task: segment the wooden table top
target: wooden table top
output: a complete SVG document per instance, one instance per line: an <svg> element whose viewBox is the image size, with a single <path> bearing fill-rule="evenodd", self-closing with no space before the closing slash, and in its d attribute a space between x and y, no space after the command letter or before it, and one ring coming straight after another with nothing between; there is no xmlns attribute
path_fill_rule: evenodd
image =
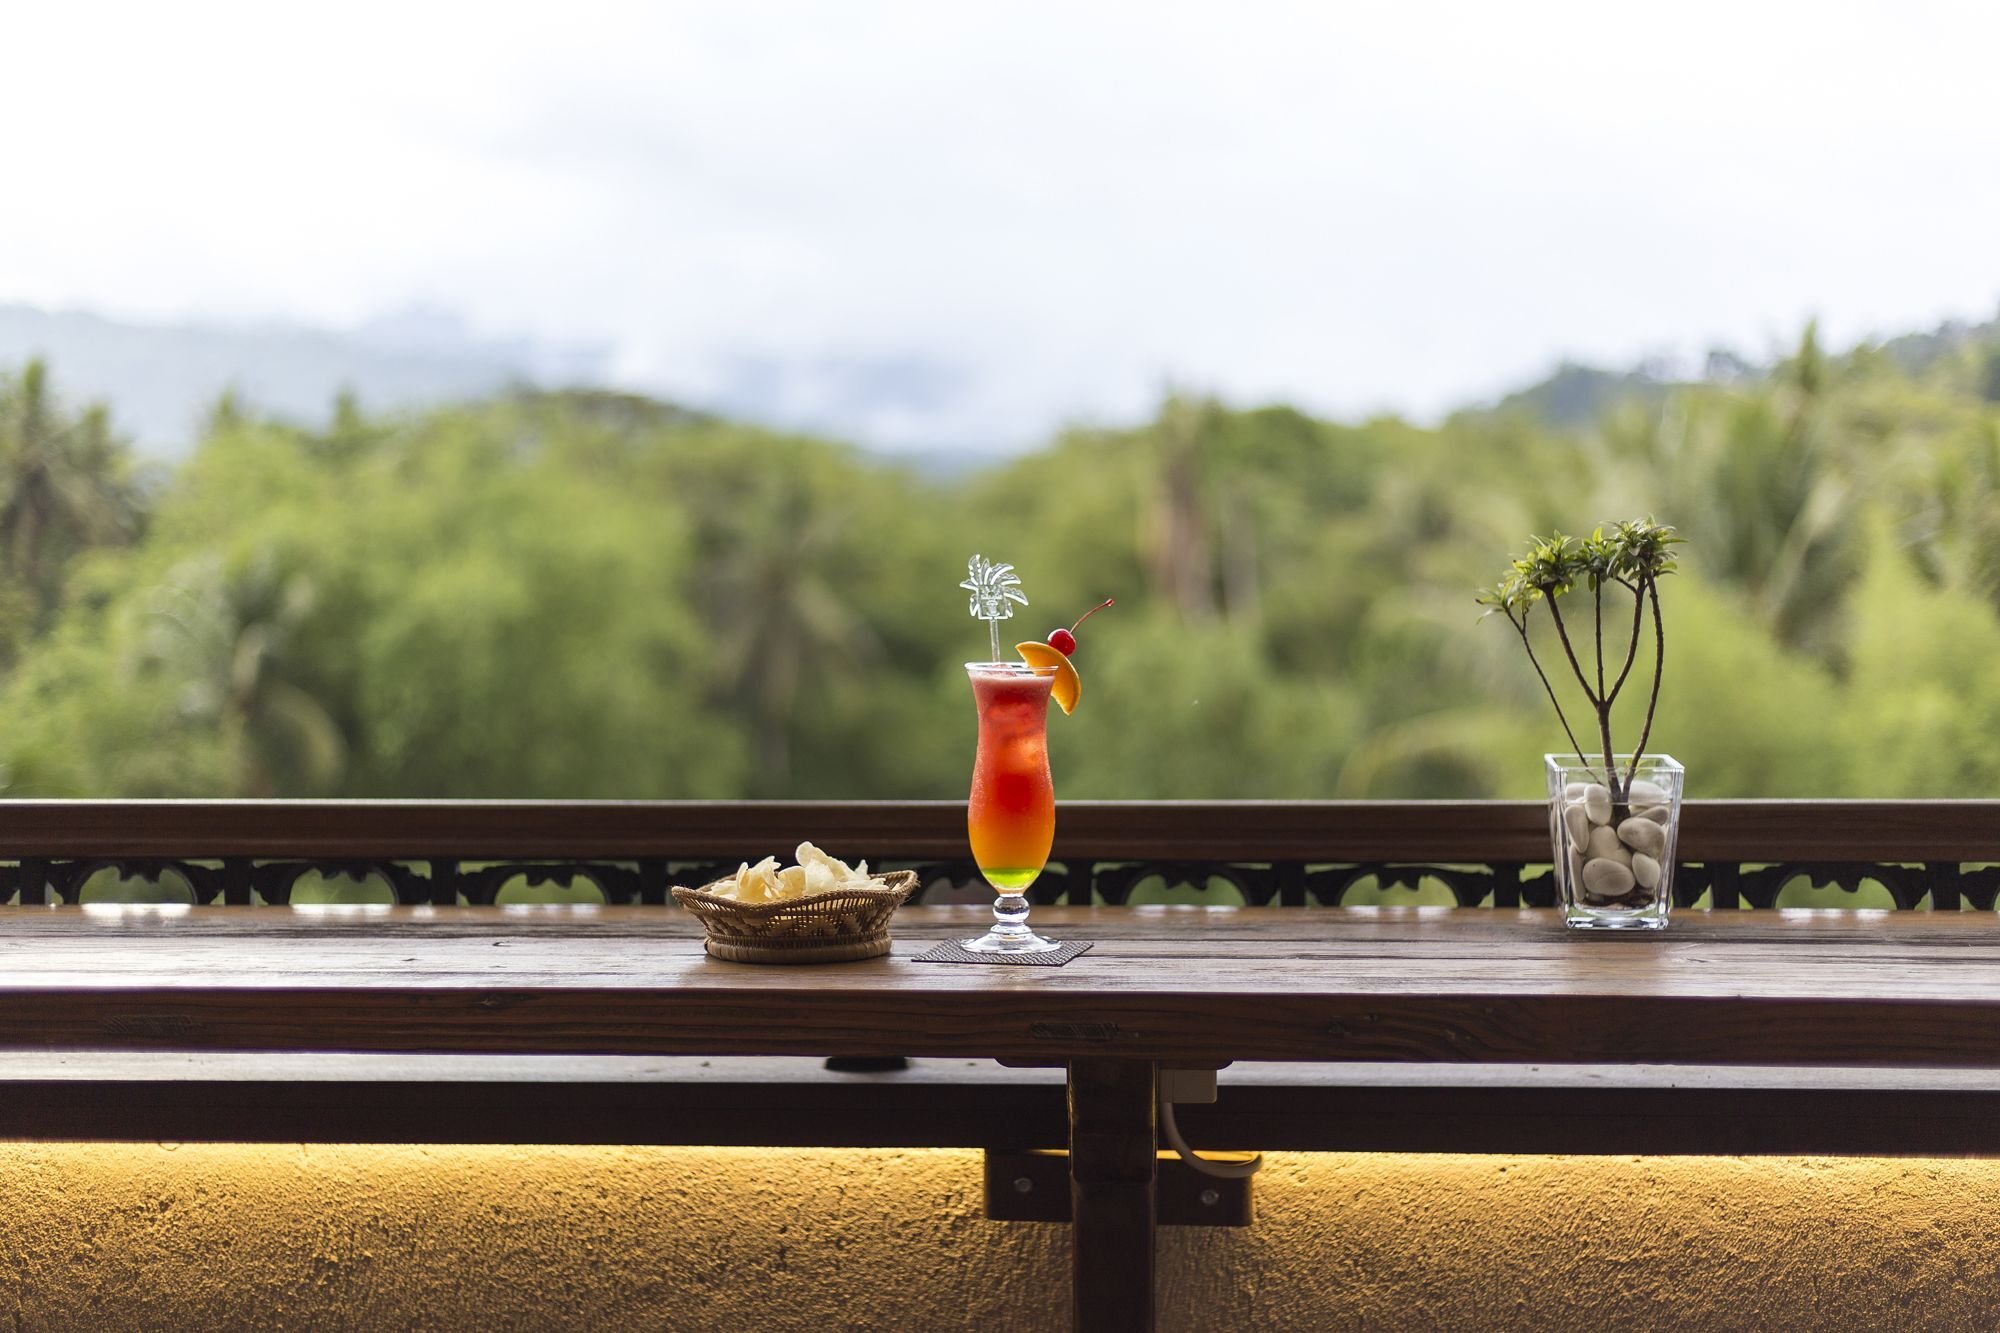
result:
<svg viewBox="0 0 2000 1333"><path fill-rule="evenodd" d="M977 933L986 908L905 908L896 919L897 952L880 960L812 967L749 966L709 960L687 915L657 908L10 910L0 915L0 1049L400 1051L579 1054L907 1054L1054 1064L1075 1056L1128 1056L1190 1065L1245 1060L1605 1063L2000 1067L2000 923L1987 913L1684 913L1662 935L1578 936L1545 910L1036 908L1033 922L1055 937L1095 940L1094 950L1060 969L914 963L925 941Z"/></svg>

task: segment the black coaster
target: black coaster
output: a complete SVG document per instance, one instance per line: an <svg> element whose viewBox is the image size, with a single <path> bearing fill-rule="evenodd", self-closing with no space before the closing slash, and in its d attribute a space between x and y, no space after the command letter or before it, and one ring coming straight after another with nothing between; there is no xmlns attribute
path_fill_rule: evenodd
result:
<svg viewBox="0 0 2000 1333"><path fill-rule="evenodd" d="M1093 947L1093 942L1061 942L1055 950L1036 953L995 954L970 951L957 941L944 941L913 957L911 961L1058 967L1065 964Z"/></svg>

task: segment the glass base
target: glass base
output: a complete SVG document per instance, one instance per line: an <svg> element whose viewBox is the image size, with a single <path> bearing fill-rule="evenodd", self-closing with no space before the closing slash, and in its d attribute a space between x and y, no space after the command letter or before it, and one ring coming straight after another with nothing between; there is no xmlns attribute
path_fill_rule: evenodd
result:
<svg viewBox="0 0 2000 1333"><path fill-rule="evenodd" d="M997 928L976 939L962 942L967 951L982 953L1042 953L1054 951L1061 947L1059 943L1039 936L1023 928L1016 931L1005 931Z"/></svg>
<svg viewBox="0 0 2000 1333"><path fill-rule="evenodd" d="M1592 931L1627 931L1660 930L1667 928L1668 918L1664 912L1650 913L1592 913L1572 911L1565 914L1564 923L1569 929Z"/></svg>
<svg viewBox="0 0 2000 1333"><path fill-rule="evenodd" d="M1049 952L1060 948L1060 944L1034 934L1026 924L1029 910L1024 883L1020 888L1002 887L993 907L995 924L986 934L974 940L963 942L963 947L972 952L1002 954L1028 954ZM990 879L994 872L982 870ZM1029 878L1039 874L1039 866Z"/></svg>

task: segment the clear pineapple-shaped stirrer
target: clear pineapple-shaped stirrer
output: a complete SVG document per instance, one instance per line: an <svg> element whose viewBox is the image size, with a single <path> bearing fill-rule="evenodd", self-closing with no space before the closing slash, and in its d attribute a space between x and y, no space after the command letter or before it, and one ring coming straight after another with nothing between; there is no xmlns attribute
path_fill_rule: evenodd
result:
<svg viewBox="0 0 2000 1333"><path fill-rule="evenodd" d="M999 622L1013 617L1013 604L1027 606L1028 600L1020 588L1020 580L1011 564L992 564L976 553L968 562L968 578L958 586L970 593L969 608L972 617L985 621L989 626L991 661L1000 662Z"/></svg>

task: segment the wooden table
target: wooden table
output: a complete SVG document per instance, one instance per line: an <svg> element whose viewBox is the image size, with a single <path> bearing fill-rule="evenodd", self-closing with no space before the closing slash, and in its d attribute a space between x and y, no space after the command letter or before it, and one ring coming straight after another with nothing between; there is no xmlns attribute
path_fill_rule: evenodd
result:
<svg viewBox="0 0 2000 1333"><path fill-rule="evenodd" d="M867 962L791 970L710 961L685 915L658 909L396 909L21 910L0 926L0 1049L502 1053L969 1056L1068 1069L1078 1327L1150 1326L1157 1070L1246 1060L2000 1067L2000 925L1984 914L1715 913L1683 915L1665 935L1575 936L1542 911L1123 909L1036 909L1035 923L1054 935L1097 941L1095 949L1062 969L911 963L923 940L973 932L985 909L904 909L897 955Z"/></svg>

